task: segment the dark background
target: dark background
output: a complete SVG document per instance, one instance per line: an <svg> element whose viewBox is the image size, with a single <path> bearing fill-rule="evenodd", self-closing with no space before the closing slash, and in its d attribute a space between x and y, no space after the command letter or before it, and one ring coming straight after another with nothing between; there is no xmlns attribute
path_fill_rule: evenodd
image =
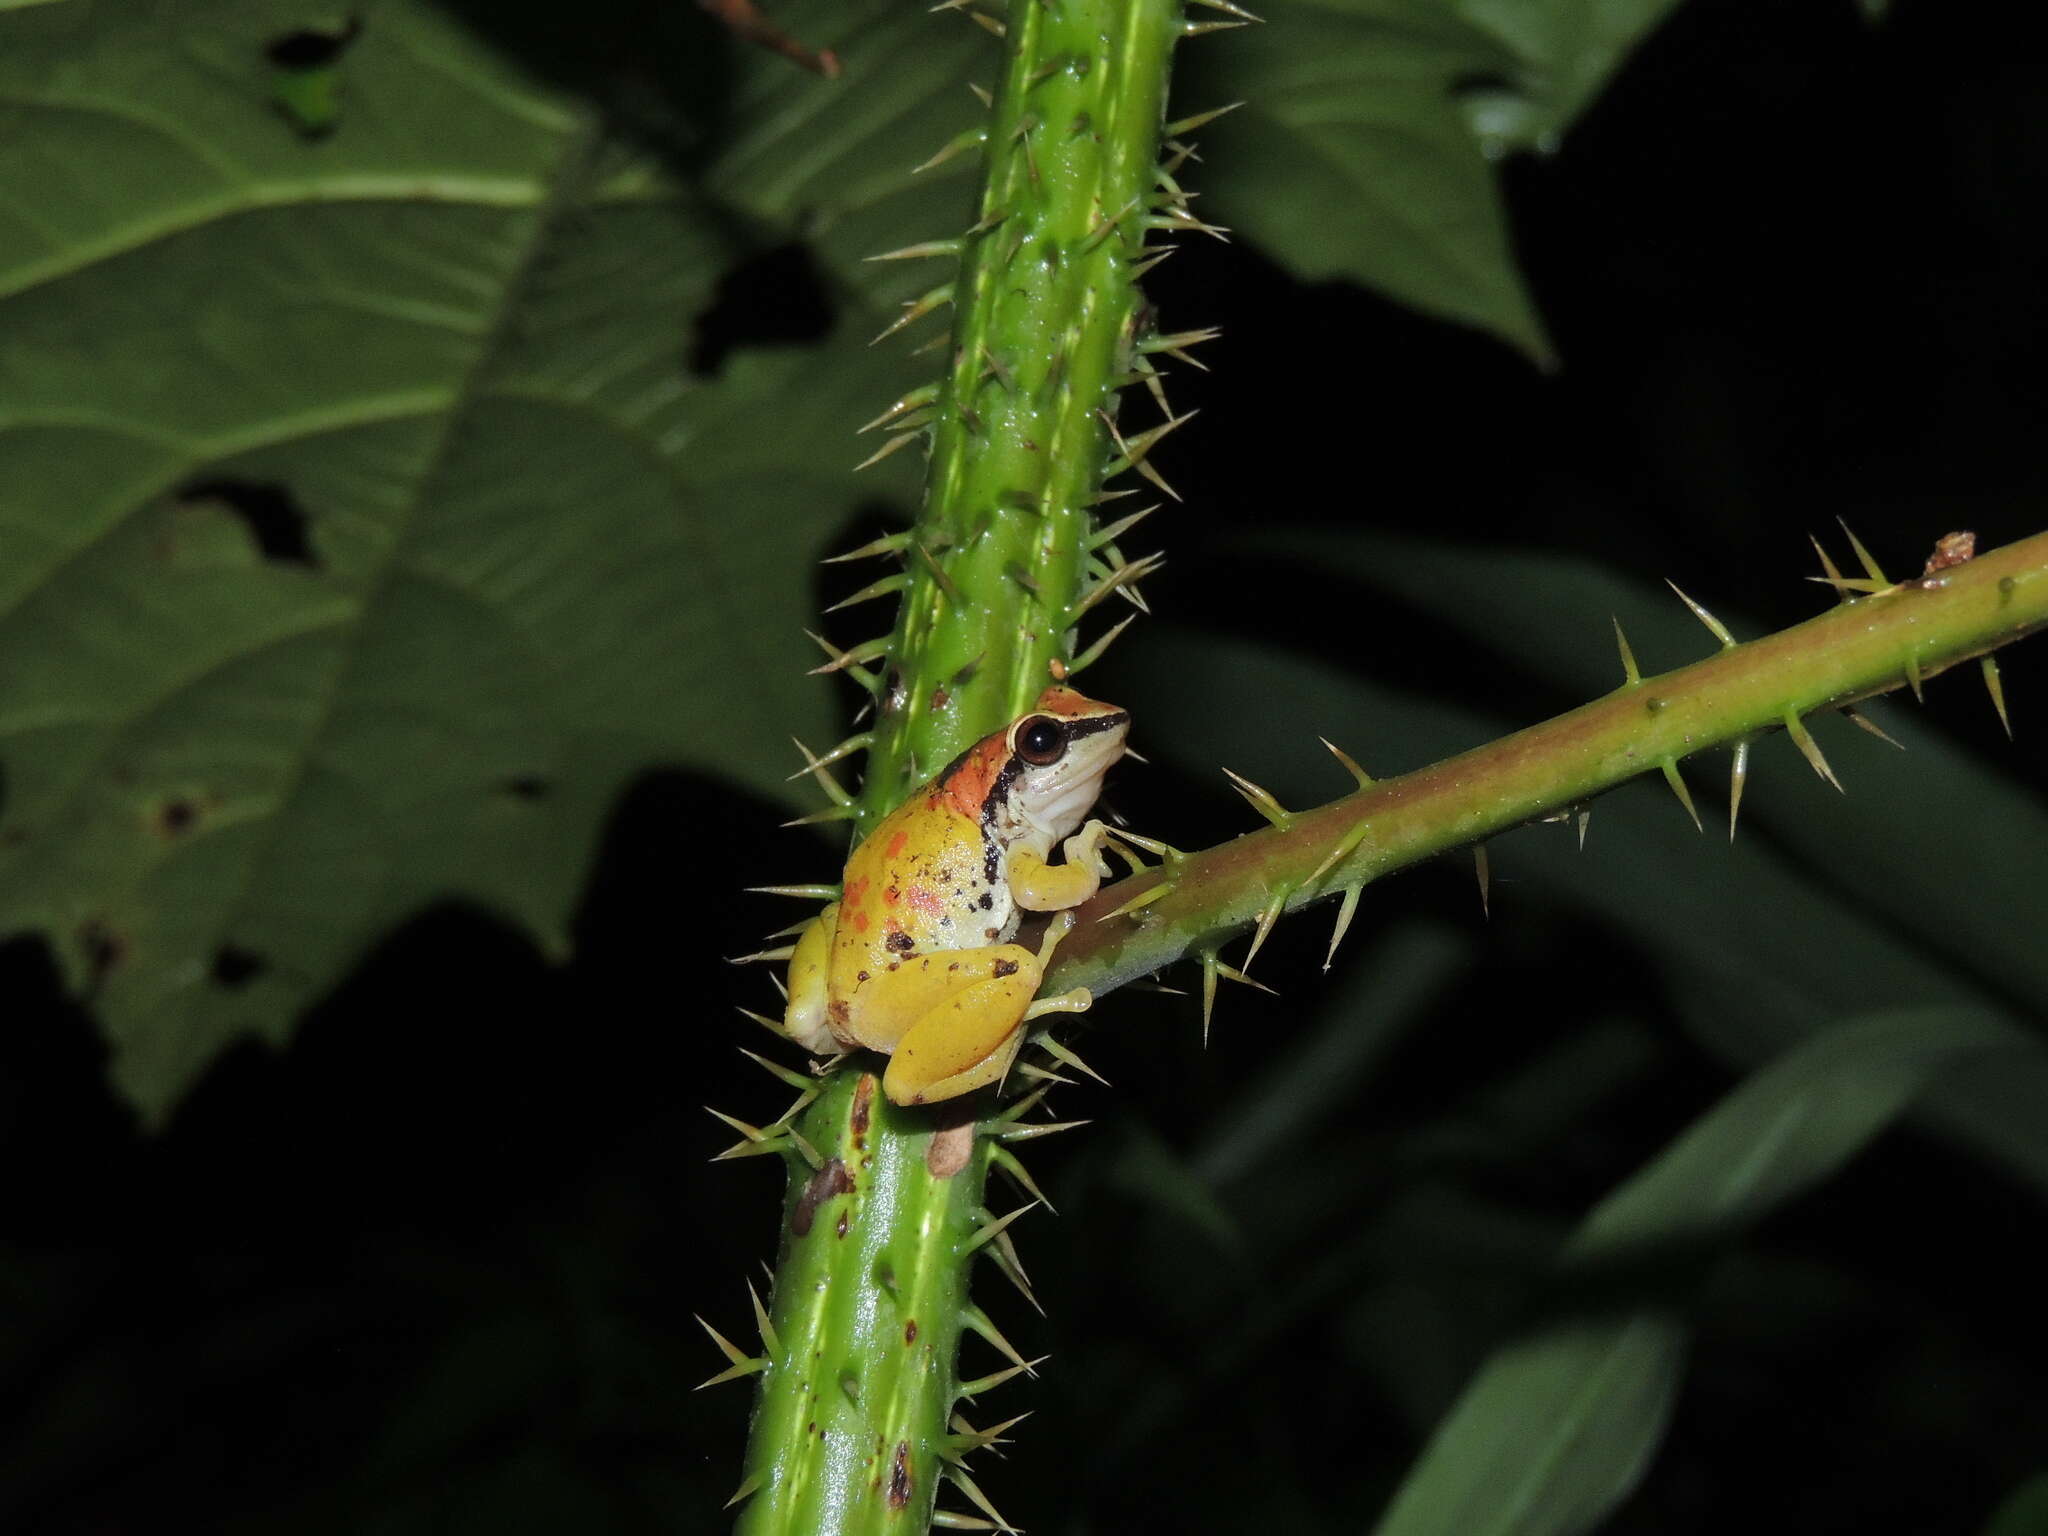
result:
<svg viewBox="0 0 2048 1536"><path fill-rule="evenodd" d="M397 933L276 1052L250 1043L230 1054L155 1138L108 1095L99 1040L32 940L0 949L0 1525L25 1534L144 1531L173 1519L212 1530L712 1530L740 1467L746 1387L688 1391L721 1364L689 1317L744 1328L744 1279L773 1255L780 1169L705 1161L731 1137L699 1108L757 1105L765 1088L729 1044L759 1044L729 1010L694 1017L677 999L705 993L763 1007L765 983L705 958L745 950L787 914L735 889L830 862L776 807L683 772L649 776L618 805L564 969L485 914L437 910ZM1574 704L1448 633L1415 647L1413 616L1248 564L1232 541L1248 523L1347 524L1585 554L1785 625L1819 610L1805 535L1844 515L1890 566L1907 569L1956 526L1995 546L2043 526L2044 122L2038 65L1996 8L1911 3L1872 29L1847 5L1694 0L1638 54L1554 158L1505 167L1517 245L1563 364L1548 378L1492 340L1424 320L1347 285L1297 285L1250 247L1194 240L1148 284L1168 325L1226 328L1174 399L1205 414L1163 460L1189 498L1161 534L1173 564L1147 591L1162 615L1325 654L1384 657L1404 688L1526 721ZM1062 1213L1019 1228L1048 1319L982 1280L984 1298L1022 1349L1055 1365L990 1408L1037 1414L981 1483L1031 1531L1233 1530L1284 1518L1364 1530L1461 1377L1543 1297L1543 1263L1568 1224L1719 1096L1735 1073L1659 1017L1647 962L1582 915L1519 906L1503 885L1484 929L1463 866L1403 876L1392 898L1416 920L1475 934L1479 960L1326 1124L1250 1185L1188 1191L1173 1158L1229 1122L1236 1080L1282 1051L1320 995L1321 923L1284 926L1259 964L1297 1003L1235 995L1206 1055L1182 1000L1138 999L1087 1051L1117 1085L1065 1105L1100 1121L1031 1159ZM1975 1533L2014 1485L2048 1468L2037 1191L1910 1127L1723 1257L1689 1297L1700 1332L1668 1444L1612 1530ZM821 335L833 305L791 251L764 251L678 351L701 368L731 346ZM1629 1087L1579 1111L1506 1111L1565 1003L1576 1020L1616 1019ZM1938 686L1927 715L2016 781L2037 786L2048 758L2040 656L2022 646L2005 668L2021 739L2007 745L1973 680ZM1246 825L1218 782L1159 767L1121 771L1115 794L1147 829L1196 847ZM1169 666L1140 625L1094 686L1140 706ZM1360 1334L1415 1336L1406 1377L1362 1369ZM1604 646L1605 614L1560 615ZM1319 1280L1326 1257L1369 1252Z"/></svg>

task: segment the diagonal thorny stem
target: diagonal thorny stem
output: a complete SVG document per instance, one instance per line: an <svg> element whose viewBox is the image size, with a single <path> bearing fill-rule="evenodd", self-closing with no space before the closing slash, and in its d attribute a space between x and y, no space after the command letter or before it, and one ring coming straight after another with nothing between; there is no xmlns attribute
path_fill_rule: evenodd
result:
<svg viewBox="0 0 2048 1536"><path fill-rule="evenodd" d="M1739 744L1773 729L1788 729L1822 768L1801 722L1806 716L1923 680L2048 624L2048 534L2044 532L1921 580L1888 587L1786 630L1722 650L1708 659L1658 676L1632 679L1603 699L1431 766L1388 780L1210 849L1169 860L1167 866L1105 889L1080 911L1080 925L1064 943L1045 986L1107 990L1192 953L1208 953L1227 935L1321 898L1355 890L1381 874L1573 807L1645 771L1676 773L1678 760L1709 748ZM1170 890L1133 910L1131 905L1165 882Z"/></svg>

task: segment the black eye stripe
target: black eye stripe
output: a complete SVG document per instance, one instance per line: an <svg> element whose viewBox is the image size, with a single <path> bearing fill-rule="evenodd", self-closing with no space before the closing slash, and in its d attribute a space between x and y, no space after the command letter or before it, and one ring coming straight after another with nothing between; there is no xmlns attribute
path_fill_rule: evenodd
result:
<svg viewBox="0 0 2048 1536"><path fill-rule="evenodd" d="M1112 714L1078 719L1063 720L1059 722L1069 741L1117 727L1129 725L1130 716L1123 711Z"/></svg>

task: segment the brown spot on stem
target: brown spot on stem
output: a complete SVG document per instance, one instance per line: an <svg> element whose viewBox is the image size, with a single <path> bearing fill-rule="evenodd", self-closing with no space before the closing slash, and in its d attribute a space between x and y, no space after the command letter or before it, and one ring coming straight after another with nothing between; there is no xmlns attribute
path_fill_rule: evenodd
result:
<svg viewBox="0 0 2048 1536"><path fill-rule="evenodd" d="M919 1327L914 1317L906 1321L904 1332L904 1338L906 1346L914 1345L919 1335Z"/></svg>
<svg viewBox="0 0 2048 1536"><path fill-rule="evenodd" d="M908 1505L913 1495L914 1483L909 1459L910 1451L907 1442L899 1442L892 1462L887 1493L887 1503L892 1510L900 1510Z"/></svg>
<svg viewBox="0 0 2048 1536"><path fill-rule="evenodd" d="M797 1202L791 1218L791 1231L799 1238L807 1236L812 1228L818 1208L824 1201L852 1191L855 1185L841 1160L834 1157L827 1160L808 1180Z"/></svg>
<svg viewBox="0 0 2048 1536"><path fill-rule="evenodd" d="M973 1144L973 1124L971 1120L944 1127L934 1131L926 1153L927 1170L936 1178L951 1178L966 1166Z"/></svg>
<svg viewBox="0 0 2048 1536"><path fill-rule="evenodd" d="M855 1084L849 1125L851 1142L856 1150L864 1150L866 1134L870 1126L872 1105L877 1081L871 1074L863 1074Z"/></svg>

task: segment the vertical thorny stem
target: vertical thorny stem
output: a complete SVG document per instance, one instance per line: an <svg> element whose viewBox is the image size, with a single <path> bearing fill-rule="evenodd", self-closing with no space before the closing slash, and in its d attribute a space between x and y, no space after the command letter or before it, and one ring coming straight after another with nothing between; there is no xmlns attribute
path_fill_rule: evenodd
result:
<svg viewBox="0 0 2048 1536"><path fill-rule="evenodd" d="M983 151L983 183L967 234L920 249L958 259L957 275L905 317L952 306L943 378L890 411L904 438L929 437L928 499L914 527L883 549L903 561L902 605L891 636L848 649L843 670L874 691L877 712L863 793L848 810L858 833L964 746L1023 710L1058 661L1086 664L1079 628L1103 624L1093 603L1128 586L1136 573L1094 525L1105 477L1134 467L1155 437L1118 435L1115 393L1149 371L1147 323L1135 280L1151 230L1196 227L1158 159L1170 48L1188 29L1178 0L1015 0L1006 19L1005 65L987 127L966 137ZM1014 1374L1024 1362L968 1296L967 1273L978 1251L1025 1287L1009 1234L983 1203L991 1165L1029 1185L1006 1142L1040 1132L980 1098L930 1111L890 1106L873 1075L850 1068L834 1075L804 1111L761 1130L747 1148L781 1152L792 1170L764 1353L736 1366L761 1374L738 1528L747 1533L923 1532L945 1477L980 1523L999 1518L960 1462L992 1426L971 1400L995 1381L963 1381L956 1367L963 1328L989 1340L988 1375Z"/></svg>

